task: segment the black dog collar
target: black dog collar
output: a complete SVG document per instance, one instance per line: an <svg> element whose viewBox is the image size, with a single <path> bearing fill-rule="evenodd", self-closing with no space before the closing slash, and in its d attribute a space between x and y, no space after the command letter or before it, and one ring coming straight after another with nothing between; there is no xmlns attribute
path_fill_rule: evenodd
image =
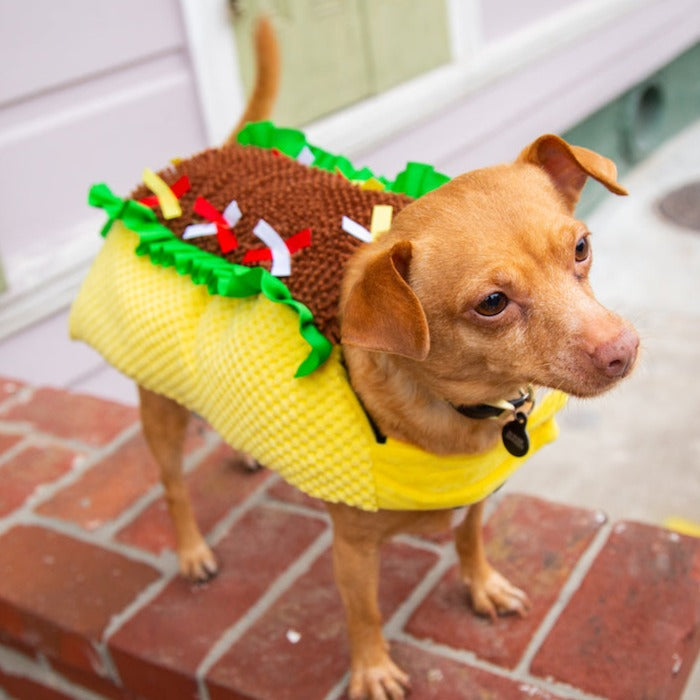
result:
<svg viewBox="0 0 700 700"><path fill-rule="evenodd" d="M529 437L526 429L527 423L527 414L518 410L528 402L532 403L531 408L535 405L534 388L528 385L527 389L521 389L519 397L506 401L501 401L497 403L485 403L474 405L452 405L455 410L465 417L478 420L496 418L508 411L513 412L513 420L504 425L502 431L502 440L509 453L517 457L522 457L526 455L530 446Z"/></svg>
<svg viewBox="0 0 700 700"><path fill-rule="evenodd" d="M474 405L461 405L457 406L453 405L453 408L466 417L474 419L482 419L495 418L500 416L507 411L515 411L529 401L534 402L534 392L531 386L524 390L520 390L521 394L518 398L507 401L501 401L497 403L485 403Z"/></svg>

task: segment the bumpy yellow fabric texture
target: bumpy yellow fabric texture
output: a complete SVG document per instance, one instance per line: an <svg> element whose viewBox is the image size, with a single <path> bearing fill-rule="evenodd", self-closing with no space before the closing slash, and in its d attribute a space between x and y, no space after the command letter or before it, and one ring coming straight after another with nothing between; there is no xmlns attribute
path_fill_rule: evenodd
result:
<svg viewBox="0 0 700 700"><path fill-rule="evenodd" d="M304 492L330 502L341 502L366 510L448 508L474 502L494 491L524 461L510 456L502 446L483 455L438 457L397 441L378 444L360 404L350 386L336 346L328 361L308 377L294 378L295 371L309 349L298 333L298 320L294 312L259 295L241 300L212 296L205 287L171 269L156 267L148 258L135 255L138 236L117 221L108 234L71 310L70 335L91 344L114 366L144 386L172 398L201 415L235 448L244 450ZM532 451L557 436L553 414L563 406L567 397L554 391L530 416Z"/></svg>

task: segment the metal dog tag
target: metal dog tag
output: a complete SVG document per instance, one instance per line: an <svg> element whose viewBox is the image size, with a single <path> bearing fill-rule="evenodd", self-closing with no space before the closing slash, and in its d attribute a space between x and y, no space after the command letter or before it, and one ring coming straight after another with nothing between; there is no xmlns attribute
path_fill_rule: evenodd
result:
<svg viewBox="0 0 700 700"><path fill-rule="evenodd" d="M530 444L529 437L526 429L527 423L527 416L521 412L516 412L514 420L503 426L502 433L502 438L504 445L509 453L517 457L522 457L526 455L529 450Z"/></svg>

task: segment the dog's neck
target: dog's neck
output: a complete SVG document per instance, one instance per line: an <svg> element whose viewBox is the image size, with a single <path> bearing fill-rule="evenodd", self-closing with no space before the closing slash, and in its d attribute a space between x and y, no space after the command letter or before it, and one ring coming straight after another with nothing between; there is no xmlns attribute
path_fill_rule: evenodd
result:
<svg viewBox="0 0 700 700"><path fill-rule="evenodd" d="M507 399L503 399L493 402L486 402L475 404L461 404L457 405L453 404L453 408L459 413L467 418L476 419L489 419L501 417L506 411L514 414L520 409L529 404L534 404L534 390L532 386L520 388L517 396Z"/></svg>
<svg viewBox="0 0 700 700"><path fill-rule="evenodd" d="M414 378L409 370L393 357L383 353L369 352L358 348L346 347L344 353L351 383L371 418L383 435L415 445L426 451L436 454L465 454L482 452L498 444L503 423L509 419L483 420L468 417L457 411L451 403L439 397L430 395ZM362 381L352 381L358 377L362 377Z"/></svg>

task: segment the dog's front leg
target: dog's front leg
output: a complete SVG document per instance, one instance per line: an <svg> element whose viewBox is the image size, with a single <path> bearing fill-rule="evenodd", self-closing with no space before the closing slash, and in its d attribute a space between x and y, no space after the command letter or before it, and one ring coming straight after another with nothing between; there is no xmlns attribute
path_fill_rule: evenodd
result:
<svg viewBox="0 0 700 700"><path fill-rule="evenodd" d="M349 697L353 700L368 698L372 700L399 700L405 697L404 689L408 687L409 680L407 675L393 663L388 654L388 645L382 633L382 622L378 604L379 549L382 539L382 532L367 522L374 519L375 514L362 512L346 506L328 504L334 527L333 554L335 578L345 610L351 651L351 675L349 687Z"/></svg>
<svg viewBox="0 0 700 700"><path fill-rule="evenodd" d="M460 562L460 569L462 578L469 588L473 607L477 613L495 619L498 614L516 613L522 616L526 614L530 607L529 599L523 591L514 586L489 564L485 554L482 531L482 520L484 500L469 507L463 522L455 529L455 542Z"/></svg>
<svg viewBox="0 0 700 700"><path fill-rule="evenodd" d="M189 420L189 411L174 401L139 386L141 420L145 438L158 465L169 512L175 528L180 571L182 575L194 581L206 581L217 573L217 565L214 556L201 534L195 520L190 500L182 473L182 454L186 428Z"/></svg>

